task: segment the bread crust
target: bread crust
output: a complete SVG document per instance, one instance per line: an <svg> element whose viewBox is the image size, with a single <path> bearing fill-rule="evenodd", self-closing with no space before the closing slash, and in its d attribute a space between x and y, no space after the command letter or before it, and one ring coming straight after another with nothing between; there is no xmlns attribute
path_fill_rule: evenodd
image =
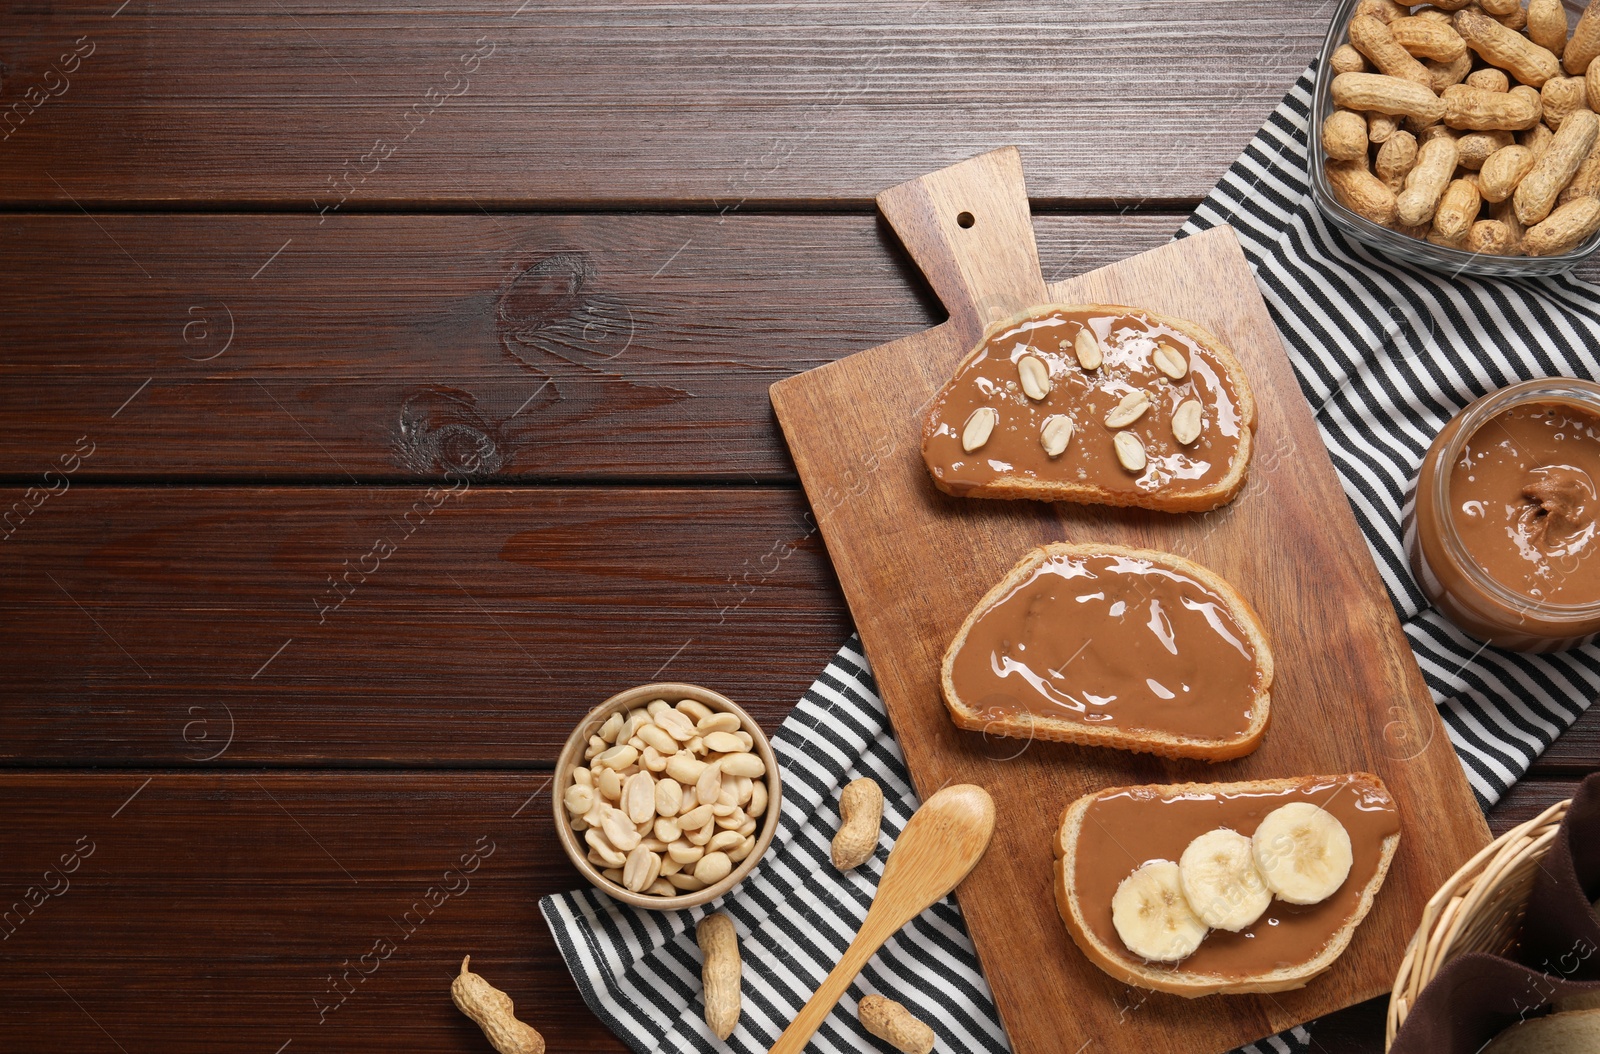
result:
<svg viewBox="0 0 1600 1054"><path fill-rule="evenodd" d="M974 348L964 357L934 400L935 405L994 334L1029 318L1051 312L1097 312L1106 314L1139 315L1178 330L1203 346L1227 375L1237 400L1241 429L1236 453L1224 477L1206 488L1181 494L1135 491L1115 491L1092 484L1064 481L1047 481L1019 476L1004 476L976 487L955 488L932 476L936 488L955 497L1068 502L1142 508L1168 512L1196 512L1210 510L1231 502L1244 487L1252 451L1256 414L1254 396L1241 362L1213 333L1196 323L1141 308L1111 304L1048 304L1034 306L988 326ZM932 409L924 420L924 448L935 427Z"/></svg>
<svg viewBox="0 0 1600 1054"><path fill-rule="evenodd" d="M1222 784L1195 783L1109 788L1078 798L1063 811L1054 846L1054 891L1059 913L1076 944L1097 967L1124 983L1192 998L1215 994L1273 993L1300 988L1332 966L1348 946L1357 927L1369 911L1391 865L1399 843L1399 832L1385 838L1376 871L1364 888L1354 913L1316 957L1298 966L1281 968L1242 978L1183 973L1182 969L1130 963L1101 941L1086 922L1066 877L1074 871L1077 835L1090 804L1099 798L1135 790L1154 791L1167 797L1196 792L1261 791L1290 790L1339 778L1354 787L1380 790L1392 799L1381 779L1371 773L1357 772L1333 776L1322 775L1245 781Z"/></svg>
<svg viewBox="0 0 1600 1054"><path fill-rule="evenodd" d="M1106 543L1052 543L1031 550L974 606L944 654L941 669L941 692L954 723L960 728L995 735L1102 746L1172 758L1193 758L1216 762L1238 758L1254 751L1264 738L1270 721L1271 701L1270 690L1274 676L1273 656L1258 615L1248 601L1215 571L1173 553ZM976 621L1046 560L1058 556L1073 558L1109 555L1146 560L1191 576L1222 597L1235 621L1249 638L1261 677L1253 707L1251 725L1242 735L1214 740L1154 731L1120 729L1025 713L997 719L987 718L961 700L952 679L954 661Z"/></svg>

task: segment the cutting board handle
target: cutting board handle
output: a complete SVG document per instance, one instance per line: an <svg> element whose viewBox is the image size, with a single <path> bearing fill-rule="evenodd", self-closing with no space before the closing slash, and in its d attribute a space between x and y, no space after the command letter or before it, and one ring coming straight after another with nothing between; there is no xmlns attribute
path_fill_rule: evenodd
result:
<svg viewBox="0 0 1600 1054"><path fill-rule="evenodd" d="M950 313L953 321L972 331L973 339L988 324L1048 300L1039 264L1019 151L1007 146L885 190L876 197L877 204Z"/></svg>

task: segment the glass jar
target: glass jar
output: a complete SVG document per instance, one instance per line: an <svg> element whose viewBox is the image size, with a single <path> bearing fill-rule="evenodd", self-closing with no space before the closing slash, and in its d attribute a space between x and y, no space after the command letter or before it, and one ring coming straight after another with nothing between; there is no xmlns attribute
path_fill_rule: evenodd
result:
<svg viewBox="0 0 1600 1054"><path fill-rule="evenodd" d="M1349 209L1338 200L1326 175L1321 133L1323 121L1332 113L1331 82L1338 72L1331 67L1331 56L1340 45L1348 42L1348 25L1360 0L1342 0L1334 14L1319 58L1308 123L1308 174L1310 195L1326 219L1340 232L1395 260L1455 276L1463 274L1512 278L1550 275L1569 271L1600 249L1600 231L1567 253L1545 257L1508 256L1477 254L1428 242L1378 224ZM1573 0L1562 0L1572 22L1583 7Z"/></svg>
<svg viewBox="0 0 1600 1054"><path fill-rule="evenodd" d="M1435 607L1470 636L1498 647L1534 652L1559 651L1588 642L1600 634L1600 603L1562 604L1536 598L1494 579L1469 552L1458 530L1450 480L1470 441L1484 425L1509 410L1541 404L1566 406L1600 419L1600 383L1564 378L1545 378L1514 384L1477 399L1450 421L1433 442L1422 461L1405 517L1405 540L1413 576Z"/></svg>

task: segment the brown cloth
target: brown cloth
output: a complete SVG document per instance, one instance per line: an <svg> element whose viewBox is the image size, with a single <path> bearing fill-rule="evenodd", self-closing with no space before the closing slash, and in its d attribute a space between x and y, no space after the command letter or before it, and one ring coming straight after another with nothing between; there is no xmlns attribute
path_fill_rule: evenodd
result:
<svg viewBox="0 0 1600 1054"><path fill-rule="evenodd" d="M1542 861L1530 897L1521 944L1514 959L1474 952L1453 959L1422 992L1391 1048L1391 1054L1473 1054L1492 1037L1522 1018L1540 1016L1555 999L1600 990L1600 922L1591 904L1600 893L1600 772L1584 779L1556 837Z"/></svg>

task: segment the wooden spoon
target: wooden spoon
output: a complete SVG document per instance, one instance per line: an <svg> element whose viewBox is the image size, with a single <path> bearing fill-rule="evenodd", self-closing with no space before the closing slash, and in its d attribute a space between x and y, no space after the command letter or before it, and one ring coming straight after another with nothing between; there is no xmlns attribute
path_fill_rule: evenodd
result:
<svg viewBox="0 0 1600 1054"><path fill-rule="evenodd" d="M770 1054L799 1054L866 963L891 936L958 885L985 854L995 826L995 805L986 790L972 785L955 785L938 790L911 817L890 852L872 905L857 935L840 960L771 1049Z"/></svg>

